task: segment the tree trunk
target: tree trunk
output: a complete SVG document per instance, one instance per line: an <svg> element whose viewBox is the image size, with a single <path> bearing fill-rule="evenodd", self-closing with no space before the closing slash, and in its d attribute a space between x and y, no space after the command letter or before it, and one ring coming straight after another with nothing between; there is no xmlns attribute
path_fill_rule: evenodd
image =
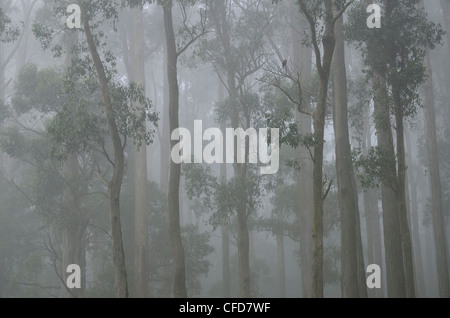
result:
<svg viewBox="0 0 450 318"><path fill-rule="evenodd" d="M122 237L120 214L120 194L124 171L124 157L123 148L116 122L109 93L107 78L104 67L97 50L93 36L91 32L87 13L83 12L82 16L84 31L99 81L103 105L109 129L109 133L112 140L114 152L114 166L112 178L108 185L111 229L112 235L113 255L115 267L115 283L116 297L124 298L128 298L128 286Z"/></svg>
<svg viewBox="0 0 450 318"><path fill-rule="evenodd" d="M403 266L402 238L399 231L400 223L397 208L398 208L397 195L397 180L396 161L391 127L389 103L385 75L375 70L372 77L372 81L374 96L374 117L379 149L383 150L384 161L390 161L384 164L384 170L383 174L388 177L381 181L382 204L386 270L387 292L389 298L402 297L406 297L405 278ZM369 60L376 60L375 49L371 43L367 43ZM368 5L373 2L365 0L363 4Z"/></svg>
<svg viewBox="0 0 450 318"><path fill-rule="evenodd" d="M313 228L312 232L313 240L312 277L312 297L319 298L323 298L323 290L324 286L323 273L323 203L324 199L323 182L324 137L325 123L325 119L327 108L328 86L335 44L333 4L333 1L324 1L324 30L322 39L323 55L320 50L316 32L316 22L309 11L305 2L299 1L301 11L308 20L310 25L311 37L316 59L316 66L319 77L319 91L316 109L313 116L314 134L315 143L314 147L313 188Z"/></svg>
<svg viewBox="0 0 450 318"><path fill-rule="evenodd" d="M243 298L249 298L251 293L250 275L249 236L248 226L247 199L246 190L244 186L246 178L246 164L237 164L237 142L234 145L234 165L233 163L234 177L239 181L235 184L242 187L237 192L236 205L238 231L237 236L239 276L239 296ZM218 32L218 38L221 43L224 50L227 78L227 83L231 107L231 125L233 129L237 129L239 125L238 94L235 79L236 67L232 55L231 42L227 17L227 9L224 1L213 1L213 8L214 22ZM248 147L246 147L246 159L248 154Z"/></svg>
<svg viewBox="0 0 450 318"><path fill-rule="evenodd" d="M313 248L312 271L312 297L317 298L323 298L323 213L323 148L324 132L328 83L328 78L322 76L320 83L318 104L314 119L314 132L316 143L314 147L313 191Z"/></svg>
<svg viewBox="0 0 450 318"><path fill-rule="evenodd" d="M63 190L62 233L61 275L63 278L61 289L61 298L78 298L83 297L86 286L86 230L90 220L90 216L80 210L78 203L78 196L77 189L70 186L68 186ZM63 177L65 180L65 184L70 185L74 179L79 176L77 156L71 153L64 163L63 170ZM66 272L67 268L71 263L80 266L81 276L81 288L69 290L66 285L66 280L69 273ZM77 42L77 33L72 32L67 35L66 48L68 52L65 57L64 65L67 69L72 66L72 53L73 47Z"/></svg>
<svg viewBox="0 0 450 318"><path fill-rule="evenodd" d="M80 210L77 201L77 193L74 193L75 189L67 185L63 192L62 236L62 244L61 271L63 279L61 290L61 298L78 298L83 297L86 285L86 261L85 257L86 249L86 229L89 222L90 218ZM81 273L81 288L69 290L66 285L66 280L69 273L65 272L70 264L75 264L80 266ZM64 163L63 174L66 184L71 184L74 177L79 174L77 167L77 155L71 154ZM69 35L67 48L69 52L66 57L65 62L65 67L70 67L72 63L71 59L72 57L71 51L76 43L76 34L73 33Z"/></svg>
<svg viewBox="0 0 450 318"><path fill-rule="evenodd" d="M250 258L249 253L250 253L248 224L247 223L248 218L246 212L245 205L241 202L238 208L238 248L239 270L239 282L240 298L249 298L251 295L250 268ZM234 169L237 170L239 171L241 169Z"/></svg>
<svg viewBox="0 0 450 318"><path fill-rule="evenodd" d="M343 16L336 23L335 29L336 37L336 51L333 58L334 108L334 127L336 143L336 166L341 229L341 287L342 297L367 297L367 291L365 284L361 286L359 275L364 272L364 262L362 256L362 252L357 249L362 248L361 235L359 228L359 216L358 199L356 185L356 180L353 171L350 141L348 128L347 89L347 80L345 64L345 53L343 31Z"/></svg>
<svg viewBox="0 0 450 318"><path fill-rule="evenodd" d="M406 296L410 298L415 298L415 282L414 277L413 254L412 247L409 224L407 215L406 200L406 161L404 135L403 109L399 93L393 83L393 89L392 87L396 122L397 156L397 196L399 223L400 223L401 239L403 255L403 263L405 278Z"/></svg>
<svg viewBox="0 0 450 318"><path fill-rule="evenodd" d="M149 279L148 266L148 218L147 185L148 181L147 176L147 148L144 141L140 148L135 145L134 152L134 182L135 204L135 256L135 291L137 297L148 297L148 283ZM146 87L145 70L145 46L144 29L143 8L140 6L133 9L133 38L132 36L133 76L132 81L142 87L144 96ZM146 128L145 122L139 129L139 133L141 140L145 140Z"/></svg>
<svg viewBox="0 0 450 318"><path fill-rule="evenodd" d="M427 80L425 84L425 125L427 133L427 142L430 177L433 228L436 253L437 272L439 279L439 289L440 297L446 298L450 298L450 285L448 267L448 250L446 246L445 227L445 220L443 214L442 194L437 142L434 98L433 89L433 83L430 54L429 51L426 57L427 76Z"/></svg>
<svg viewBox="0 0 450 318"><path fill-rule="evenodd" d="M61 271L64 282L62 282L61 295L62 298L79 298L83 297L86 286L86 229L89 222L89 218L84 218L77 206L75 202L69 202L76 199L69 197L73 195L65 193L71 190L65 188L64 199L65 215L62 230L62 242ZM68 289L65 284L67 277L71 274L66 272L67 268L71 263L80 266L81 284L81 289ZM76 207L76 211L72 209Z"/></svg>
<svg viewBox="0 0 450 318"><path fill-rule="evenodd" d="M312 275L312 217L313 213L312 190L312 179L313 163L307 148L301 145L297 149L297 156L300 169L297 180L298 187L299 211L298 215L300 232L300 259L302 290L302 297L305 298L311 297ZM307 81L311 75L312 67L311 59L312 57L312 48L308 46L302 46L303 40L305 40L305 35L299 32L292 26L291 34L293 41L293 57L295 70L300 72L302 81ZM310 116L300 113L296 108L295 113L300 135L306 135L311 134L312 123ZM298 22L300 18L297 12L298 8L296 6L291 9L291 25L302 25ZM305 104L310 101L304 101Z"/></svg>
<svg viewBox="0 0 450 318"><path fill-rule="evenodd" d="M278 297L281 298L285 298L286 296L286 286L285 267L285 263L284 242L284 238L282 234L278 234L276 238L277 240L277 259L278 277L277 282L278 280Z"/></svg>
<svg viewBox="0 0 450 318"><path fill-rule="evenodd" d="M386 270L386 274L388 297L392 298L397 297L401 298L406 297L405 280L403 266L403 256L399 226L400 227L397 209L396 192L396 185L392 182L385 181L381 185L382 198L383 220ZM390 176L396 176L395 161L395 157L391 127L386 83L383 77L379 74L374 74L372 79L374 92L375 96L374 100L375 124L377 132L378 145L385 153L385 160L391 160L390 164L385 166L391 170L383 172Z"/></svg>
<svg viewBox="0 0 450 318"><path fill-rule="evenodd" d="M239 283L240 297L245 298L249 298L251 294L250 269L250 241L248 227L247 199L246 190L244 186L246 178L246 164L241 164L237 163L237 143L234 144L234 153L235 155L233 167L234 173L234 177L238 179L237 185L240 186L236 199L237 203L238 239L239 278ZM228 78L228 87L229 87L232 106L231 115L231 124L233 129L237 129L239 126L239 113L237 105L238 101L237 97L238 95L235 85L234 72L230 71L227 76ZM247 158L248 154L248 147L246 147L246 153L245 157Z"/></svg>
<svg viewBox="0 0 450 318"><path fill-rule="evenodd" d="M382 238L379 215L377 194L375 189L366 189L363 194L367 233L367 244L368 264L375 264L379 265L382 271L382 274L385 273L385 266L382 253ZM364 142L364 154L367 155L368 151L372 146L371 141L370 124L368 111L364 116L364 134L363 138ZM383 288L371 290L375 297L384 298Z"/></svg>
<svg viewBox="0 0 450 318"><path fill-rule="evenodd" d="M181 165L176 163L171 160L170 164L169 175L168 203L169 205L169 232L171 241L173 257L173 296L177 298L186 298L187 294L185 274L185 260L180 227L179 197L180 181ZM179 127L179 91L177 75L177 61L178 57L173 26L172 9L172 3L171 1L163 5L167 52L167 69L169 89L169 111L170 131L173 131ZM175 140L171 140L170 144L172 150L179 141Z"/></svg>
<svg viewBox="0 0 450 318"><path fill-rule="evenodd" d="M412 158L412 150L410 137L411 132L405 133L405 138L407 150L407 164L409 168L407 177L408 183L410 201L409 208L411 220L411 234L413 246L415 269L416 291L417 297L425 297L425 292L424 275L422 258L421 243L421 239L419 221L417 194L417 186L415 172L416 168Z"/></svg>
<svg viewBox="0 0 450 318"><path fill-rule="evenodd" d="M441 0L441 5L442 7L445 24L446 33L447 37L447 46L450 56L450 0Z"/></svg>
<svg viewBox="0 0 450 318"><path fill-rule="evenodd" d="M312 187L313 182L312 177L313 163L308 151L305 147L300 146L298 152L299 163L300 169L298 177L299 193L299 209L300 245L300 259L302 288L302 297L307 298L311 297L312 276L312 226L313 222L312 218L313 214ZM312 126L310 117L297 112L297 121L300 127L299 132L303 135L310 134Z"/></svg>
<svg viewBox="0 0 450 318"><path fill-rule="evenodd" d="M162 129L160 143L161 143L160 164L161 167L160 172L160 188L164 193L168 193L169 167L171 159L170 156L170 138L169 115L169 93L167 69L167 48L168 47L164 46L164 61L163 65L164 69L163 74L163 104Z"/></svg>
<svg viewBox="0 0 450 318"><path fill-rule="evenodd" d="M4 59L4 44L0 42L0 105L2 105L5 101L5 86L4 88L5 82L5 68L3 67ZM4 163L3 157L4 159L3 154L0 149L0 175L3 175L4 171L4 166L3 161ZM0 132L3 127L3 122L4 121L0 120ZM1 4L0 7L1 9ZM0 274L1 276L1 271ZM1 287L0 290L1 292Z"/></svg>
<svg viewBox="0 0 450 318"><path fill-rule="evenodd" d="M222 278L223 298L229 298L231 294L230 285L230 245L229 241L230 239L229 226L228 222L229 218L227 218L223 223L221 227L222 247ZM223 182L227 182L227 168L226 163L220 164L220 175ZM219 80L219 89L218 93L220 102L224 102L224 88L223 84ZM224 123L221 123L220 128L223 134L225 135L226 128ZM225 151L226 146L224 142L223 146Z"/></svg>

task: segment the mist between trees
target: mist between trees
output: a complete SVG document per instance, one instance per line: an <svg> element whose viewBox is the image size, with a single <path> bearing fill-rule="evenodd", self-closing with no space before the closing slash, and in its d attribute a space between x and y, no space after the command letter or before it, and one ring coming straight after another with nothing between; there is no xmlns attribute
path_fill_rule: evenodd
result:
<svg viewBox="0 0 450 318"><path fill-rule="evenodd" d="M411 0L386 1L314 0L199 0L195 1L105 0L93 1L7 0L0 2L0 297L450 297L450 140L450 0L431 1ZM367 268L380 268L381 282L366 284ZM68 268L79 270L80 284L67 284Z"/></svg>

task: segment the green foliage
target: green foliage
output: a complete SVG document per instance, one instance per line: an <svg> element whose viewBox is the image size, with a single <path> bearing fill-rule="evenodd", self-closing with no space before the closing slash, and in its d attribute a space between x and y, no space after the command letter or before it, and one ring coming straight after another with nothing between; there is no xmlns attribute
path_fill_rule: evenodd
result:
<svg viewBox="0 0 450 318"><path fill-rule="evenodd" d="M376 1L382 7L383 13L382 25L380 29L372 29L360 27L366 23L367 14L362 2L349 12L349 20L345 28L346 37L355 44L362 54L367 67L366 72L369 77L375 72L386 75L386 80L398 93L402 107L402 117L414 117L417 111L416 105L421 105L418 89L425 80L425 69L423 61L427 50L435 48L436 45L441 44L444 32L440 26L427 20L426 12L420 7L420 0L401 0L388 2Z"/></svg>
<svg viewBox="0 0 450 318"><path fill-rule="evenodd" d="M260 89L263 94L263 107L265 110L264 116L267 127L279 128L280 141L280 145L284 144L294 148L301 146L311 149L318 143L323 141L317 141L314 133L304 134L300 134L298 125L300 125L294 114L295 106L291 100L296 98L292 96L296 96L299 97L298 91L298 87L285 87L280 90L273 86L269 81L267 85L264 86ZM313 96L309 94L304 94L302 97L302 104L311 103L313 102ZM295 166L295 163L291 162L291 166ZM288 85L287 83L280 85Z"/></svg>
<svg viewBox="0 0 450 318"><path fill-rule="evenodd" d="M244 192L246 193L245 202L247 209L247 214L250 215L258 211L264 191L261 186L264 179L256 171L257 167L247 167L246 179L238 178L233 178L225 182L220 178L213 175L210 168L197 164L183 165L183 171L186 181L187 196L191 199L199 199L201 208L210 213L209 218L210 224L215 228L228 221L231 215L237 213L238 202L239 194Z"/></svg>
<svg viewBox="0 0 450 318"><path fill-rule="evenodd" d="M171 293L171 288L170 284L172 269L172 257L170 249L167 244L170 239L168 230L169 226L167 217L168 211L168 206L167 197L159 188L157 184L153 182L149 182L147 195L148 201L148 213L149 235L148 239L149 245L149 260L150 286L151 294L155 297L170 297ZM186 282L189 294L193 296L200 294L200 276L207 274L211 265L207 258L214 248L209 244L210 238L210 234L202 231L197 225L192 224L181 228L181 232L185 254L186 273L190 273L186 277ZM134 212L134 185L131 179L124 184L121 205L121 209L124 221L124 239L126 244L125 249L132 252L134 239L132 227ZM134 269L131 265L130 270Z"/></svg>
<svg viewBox="0 0 450 318"><path fill-rule="evenodd" d="M200 228L196 225L191 225L182 228L183 245L186 257L185 264L186 262L186 271L191 278L187 278L187 287L191 295L199 295L201 290L199 279L200 275L207 275L211 264L206 258L206 257L215 250L209 243L211 236L209 233L201 232Z"/></svg>
<svg viewBox="0 0 450 318"><path fill-rule="evenodd" d="M209 27L208 29L210 36L203 38L195 50L195 55L201 60L211 63L216 71L220 74L224 74L229 71L237 72L237 88L244 88L245 82L247 78L258 70L267 59L267 55L264 49L264 32L269 29L273 12L275 7L263 2L253 1L247 1L246 5L239 8L234 8L225 3L226 17L223 21L222 16L221 8L218 2L210 1L206 1L206 13L207 17L206 22ZM221 37L227 33L230 39L230 47L224 48Z"/></svg>
<svg viewBox="0 0 450 318"><path fill-rule="evenodd" d="M244 115L241 119L241 123L242 127L252 127L256 129L258 128L258 124L261 124L260 119L263 118L263 111L261 103L258 95L253 93L249 92L239 98L241 100L236 105L231 101L229 97L222 102L218 102L215 106L216 118L216 122L220 123L224 123L231 124L231 115L233 107L237 107L239 112Z"/></svg>
<svg viewBox="0 0 450 318"><path fill-rule="evenodd" d="M350 126L354 132L353 137L358 143L362 143L361 137L363 132L365 128L364 118L364 114L368 113L371 105L371 101L373 97L372 92L366 80L363 76L361 76L353 80L349 79L348 91L349 99L349 109L348 114L349 122Z"/></svg>
<svg viewBox="0 0 450 318"><path fill-rule="evenodd" d="M357 175L364 188L372 188L379 185L379 183L394 185L396 178L396 157L392 158L389 153L385 148L377 146L370 148L367 154L362 153L361 149L354 149L352 154L355 167L357 171Z"/></svg>
<svg viewBox="0 0 450 318"><path fill-rule="evenodd" d="M50 21L35 24L33 29L36 37L40 40L44 48L51 49L60 57L63 53L71 55L71 66L63 73L61 104L54 119L48 124L48 133L54 145L51 152L54 157L60 160L65 160L69 154L79 154L85 152L99 151L109 159L112 158L107 154L109 132L106 115L100 98L101 94L97 81L97 73L86 43L80 42L73 45L60 45L61 41L67 43L69 37L76 31L68 31L66 38L57 38L58 28ZM89 20L108 80L110 98L113 112L111 113L125 144L128 138L139 147L150 144L153 140L154 128L149 128L143 133L148 121L156 126L158 119L158 114L151 110L152 104L150 100L143 95L143 88L134 83L124 84L117 76L117 64L115 54L105 48L108 35L103 30L105 22L110 22L113 26L113 32L117 22L121 5L127 5L125 1L102 1L93 2L89 1L82 1L81 5L84 18ZM49 6L55 12L56 16L62 16L66 14L64 5L55 3ZM40 83L41 78L36 82ZM30 101L26 100L22 104Z"/></svg>
<svg viewBox="0 0 450 318"><path fill-rule="evenodd" d="M41 249L38 232L42 224L34 211L33 207L27 199L16 187L16 185L0 176L0 266L2 266L2 274L0 288L3 297L42 297L46 295L40 284L39 277L43 270L43 257L45 251Z"/></svg>
<svg viewBox="0 0 450 318"><path fill-rule="evenodd" d="M256 227L258 231L267 231L276 234L281 234L286 235L292 239L299 240L299 236L298 211L299 207L298 196L298 185L294 183L288 185L280 184L275 187L273 195L270 199L273 207L271 216L267 218L261 218L256 220Z"/></svg>
<svg viewBox="0 0 450 318"><path fill-rule="evenodd" d="M29 112L33 109L45 114L54 111L58 110L62 103L62 76L60 72L52 68L48 68L39 70L35 64L26 64L21 70L16 80L14 95L12 99L12 103L15 110L19 115Z"/></svg>
<svg viewBox="0 0 450 318"><path fill-rule="evenodd" d="M90 105L85 101L80 100L80 103L71 107L67 105L50 121L47 127L48 135L52 143L51 153L52 157L60 161L65 161L70 154L81 154L86 151L92 150L95 145L104 145L106 142L104 138L107 133L106 126L106 120L97 114L92 113L87 110Z"/></svg>
<svg viewBox="0 0 450 318"><path fill-rule="evenodd" d="M17 39L20 34L20 30L19 27L13 24L9 16L7 16L5 12L0 7L0 42L2 42L7 43L12 42Z"/></svg>
<svg viewBox="0 0 450 318"><path fill-rule="evenodd" d="M153 142L154 129L148 129L144 135L142 133L143 127L146 127L147 122L154 124L156 127L159 117L157 113L151 110L152 104L150 100L144 96L143 92L144 88L138 86L133 82L127 87L117 83L112 83L111 85L110 92L113 104L113 108L119 131L122 135L130 137L135 144L139 147L144 145L148 145Z"/></svg>

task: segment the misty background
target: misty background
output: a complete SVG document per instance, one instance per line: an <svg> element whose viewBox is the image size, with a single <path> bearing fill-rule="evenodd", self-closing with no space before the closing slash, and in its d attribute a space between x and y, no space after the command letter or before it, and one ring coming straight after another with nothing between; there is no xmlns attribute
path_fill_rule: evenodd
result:
<svg viewBox="0 0 450 318"><path fill-rule="evenodd" d="M450 297L450 139L450 0L431 1L251 0L145 1L137 0L62 1L44 0L2 0L0 4L0 297ZM182 126L194 134L194 120L202 120L203 128L280 128L280 168L275 175L260 175L260 164L176 164L170 159L173 146L180 141L170 139L172 130ZM366 288L367 265L378 264L381 270L381 289ZM81 28L68 29L66 8L72 3L81 5ZM381 5L381 29L367 27L367 6L373 3ZM81 270L81 288L67 289L67 265L78 264Z"/></svg>

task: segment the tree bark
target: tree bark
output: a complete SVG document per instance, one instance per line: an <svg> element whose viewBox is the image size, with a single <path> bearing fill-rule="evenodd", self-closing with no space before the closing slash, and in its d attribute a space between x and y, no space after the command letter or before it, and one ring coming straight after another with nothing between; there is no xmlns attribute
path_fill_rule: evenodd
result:
<svg viewBox="0 0 450 318"><path fill-rule="evenodd" d="M435 107L434 102L433 83L430 54L429 51L426 57L427 76L427 80L425 84L425 124L427 135L428 163L429 163L432 211L432 215L435 249L436 247L436 259L439 288L440 297L446 298L450 298L450 284L448 268L448 250L446 245L445 222L443 214L442 192L441 185L436 128Z"/></svg>
<svg viewBox="0 0 450 318"><path fill-rule="evenodd" d="M313 243L312 274L312 297L319 298L324 298L323 289L324 285L323 274L323 203L324 199L323 182L324 135L325 125L325 119L327 108L328 86L333 55L335 47L335 43L333 5L332 1L325 1L325 5L324 30L322 39L323 51L323 58L319 46L316 33L316 22L309 11L304 1L300 0L300 7L302 12L308 20L310 26L312 42L316 58L316 66L319 76L319 89L317 105L313 118L315 144L314 146L313 189L313 231L312 229Z"/></svg>
<svg viewBox="0 0 450 318"><path fill-rule="evenodd" d="M412 239L414 256L416 289L416 293L417 297L424 297L425 288L423 267L422 260L421 242L419 220L417 196L417 183L415 172L416 167L412 158L411 133L410 131L405 131L405 137L408 169L407 180L409 200L407 196L407 200L409 203L409 212L411 220L411 235Z"/></svg>
<svg viewBox="0 0 450 318"><path fill-rule="evenodd" d="M445 24L447 40L447 46L449 54L450 56L450 0L441 0L441 5L442 7Z"/></svg>
<svg viewBox="0 0 450 318"><path fill-rule="evenodd" d="M285 298L286 296L286 285L285 264L284 242L284 238L282 234L278 234L276 237L277 241L277 261L278 277L277 282L278 280L278 297L281 298Z"/></svg>
<svg viewBox="0 0 450 318"><path fill-rule="evenodd" d="M246 178L246 164L237 164L237 143L234 144L234 153L235 157L233 166L234 176L238 181L236 184L241 186L238 192L236 200L237 219L238 229L237 237L239 272L239 296L243 298L249 298L251 294L250 273L250 258L249 254L250 250L249 242L248 219L246 190L244 186ZM214 22L218 31L218 37L224 50L227 78L227 83L231 108L231 125L233 129L237 129L239 125L238 94L235 78L236 67L232 57L231 42L225 2L221 0L212 1L214 18ZM246 149L246 158L248 154L248 149Z"/></svg>
<svg viewBox="0 0 450 318"><path fill-rule="evenodd" d="M229 298L231 294L230 281L230 247L229 243L230 237L228 219L228 217L221 226L222 248L222 280L223 298ZM220 164L220 175L223 182L227 182L227 168L226 163ZM218 93L220 102L224 102L224 88L223 84L219 80L219 88ZM226 128L224 123L221 123L220 128L224 136L225 134ZM226 146L224 142L223 146L224 148L223 150L225 154Z"/></svg>
<svg viewBox="0 0 450 318"><path fill-rule="evenodd" d="M171 241L173 260L173 296L177 298L186 298L187 294L185 274L185 260L180 225L179 197L180 181L181 165L175 163L171 160L169 171L169 184L168 193L169 215L169 232ZM177 63L178 57L173 26L172 9L172 1L163 4L164 20L167 50L167 69L169 89L169 113L170 131L173 131L179 127L179 89L177 75ZM171 139L170 144L172 149L179 141Z"/></svg>
<svg viewBox="0 0 450 318"><path fill-rule="evenodd" d="M380 224L377 194L375 189L371 188L365 190L363 194L367 233L367 244L368 264L375 264L379 265L383 273L385 273L385 266L382 253L382 237ZM364 134L363 136L364 154L367 155L368 151L372 146L371 141L370 125L369 116L369 112L368 110L364 116ZM375 297L382 298L384 295L383 288L372 290Z"/></svg>
<svg viewBox="0 0 450 318"><path fill-rule="evenodd" d="M393 98L395 107L397 150L397 194L398 212L400 227L403 256L405 280L406 296L410 298L415 298L415 283L414 276L413 255L410 231L407 213L406 202L406 160L404 134L404 130L403 109L399 93L394 83L392 88L393 94Z"/></svg>
<svg viewBox="0 0 450 318"><path fill-rule="evenodd" d="M367 297L367 290L365 286L364 271L364 262L362 252L361 234L359 227L359 215L358 198L356 186L356 180L353 171L351 151L348 126L347 91L347 78L345 64L345 54L343 28L343 17L337 20L335 27L336 39L336 51L333 58L334 112L334 127L336 143L336 167L341 229L341 289L342 297ZM360 277L363 274L362 284Z"/></svg>
<svg viewBox="0 0 450 318"><path fill-rule="evenodd" d="M90 53L94 63L100 86L103 105L109 129L109 133L112 140L114 152L114 165L112 178L108 185L110 213L110 220L112 236L113 250L113 255L115 267L115 285L116 297L121 298L128 298L128 286L122 237L120 214L120 194L124 171L124 156L122 143L116 123L108 88L108 83L104 67L97 50L90 27L88 19L88 13L82 12L83 25Z"/></svg>
<svg viewBox="0 0 450 318"><path fill-rule="evenodd" d="M147 176L147 150L146 143L143 142L140 147L134 146L134 178L135 210L134 226L135 234L135 253L134 258L135 264L135 288L136 296L142 298L148 296L148 283L149 279L148 266L148 218L147 185L148 181ZM146 89L145 66L145 54L146 50L145 46L143 8L140 6L133 9L132 15L133 27L132 47L133 65L133 74L132 81L142 87L144 96ZM142 141L145 140L146 130L145 122L139 129L139 135Z"/></svg>
<svg viewBox="0 0 450 318"><path fill-rule="evenodd" d="M5 82L5 68L3 67L4 59L4 44L0 42L0 104L3 104L5 101L5 86L4 88ZM0 151L0 175L3 175L4 171L4 165L3 154L1 150ZM3 126L3 121L0 120L0 132ZM1 9L1 4L0 7ZM1 292L1 287L0 290Z"/></svg>
<svg viewBox="0 0 450 318"><path fill-rule="evenodd" d="M383 181L381 186L382 198L383 220L386 270L387 290L389 298L399 297L401 298L406 297L405 280L403 266L403 255L401 243L401 238L399 230L399 220L397 211L396 190L396 185L392 182ZM391 170L383 172L390 176L396 176L395 161L395 157L391 127L386 83L385 79L379 74L375 73L372 79L374 94L375 94L374 103L374 110L375 124L377 132L378 146L384 151L386 155L384 159L392 161L389 165L385 165Z"/></svg>
<svg viewBox="0 0 450 318"><path fill-rule="evenodd" d="M70 186L73 182L73 178L79 175L77 157L75 154L71 154L64 163L63 170L63 176L67 185L63 192L62 231L62 244L61 267L61 271L63 279L61 289L61 298L78 298L83 297L86 286L86 230L90 220L90 216L80 210L78 203L78 198L79 194L76 187ZM75 264L80 266L81 276L81 288L69 290L66 285L66 279L69 274L65 271L70 264ZM72 50L77 40L77 33L70 33L67 39L67 48L68 52L65 59L65 67L68 68L72 65Z"/></svg>
<svg viewBox="0 0 450 318"><path fill-rule="evenodd" d="M62 244L61 267L61 271L63 279L61 290L61 298L82 298L86 287L86 229L89 222L90 218L83 214L77 205L76 200L70 189L65 189L63 201L64 213L62 225ZM68 289L65 284L67 278L70 273L65 272L70 264L75 264L80 266L81 285L81 289ZM73 167L71 161L74 159L70 157L65 165L65 176L67 181L71 181L69 176L75 171L70 171Z"/></svg>
<svg viewBox="0 0 450 318"><path fill-rule="evenodd" d="M300 145L297 149L297 156L300 169L297 180L298 188L299 211L298 216L299 220L300 240L300 253L301 283L302 297L307 298L311 297L312 275L312 217L313 213L312 190L313 179L312 181L313 162L307 147ZM312 57L312 48L308 46L301 46L305 39L305 35L299 32L292 26L291 33L293 41L293 50L294 70L300 72L302 81L307 81L311 75L312 67L311 59ZM307 135L312 133L312 121L310 116L300 113L296 108L295 114L299 132L302 135ZM291 12L291 26L297 25L301 27L305 27L303 23L299 23L300 19L297 6L293 5ZM306 104L310 101L302 101Z"/></svg>
<svg viewBox="0 0 450 318"><path fill-rule="evenodd" d="M160 172L160 188L164 193L168 193L169 168L171 159L170 158L170 144L169 109L169 93L167 69L167 48L168 47L164 46L164 61L163 65L164 69L163 76L163 108L161 140L160 141L161 145L160 162L161 167Z"/></svg>

